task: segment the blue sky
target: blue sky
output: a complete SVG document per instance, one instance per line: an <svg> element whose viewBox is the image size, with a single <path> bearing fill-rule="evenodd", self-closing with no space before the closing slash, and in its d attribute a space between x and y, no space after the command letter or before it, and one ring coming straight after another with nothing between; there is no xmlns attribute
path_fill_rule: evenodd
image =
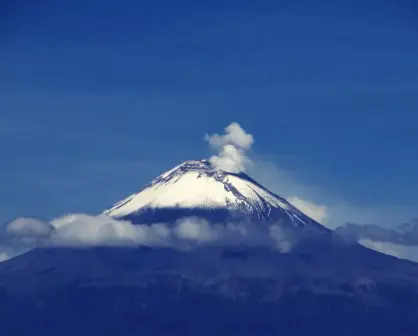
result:
<svg viewBox="0 0 418 336"><path fill-rule="evenodd" d="M342 1L337 4L325 1L242 1L97 1L43 1L41 5L21 0L0 6L0 149L2 156L0 174L0 221L6 221L16 216L34 216L49 218L72 212L97 212L140 188L152 178L182 161L209 156L210 152L203 138L205 133L221 132L231 121L236 121L255 138L253 150L265 162L286 172L292 181L285 188L294 188L297 195L302 185L311 202L349 204L343 212L350 221L354 212L373 213L366 220L395 226L418 215L418 26L415 15L418 8L408 1ZM268 187L281 194L280 183Z"/></svg>

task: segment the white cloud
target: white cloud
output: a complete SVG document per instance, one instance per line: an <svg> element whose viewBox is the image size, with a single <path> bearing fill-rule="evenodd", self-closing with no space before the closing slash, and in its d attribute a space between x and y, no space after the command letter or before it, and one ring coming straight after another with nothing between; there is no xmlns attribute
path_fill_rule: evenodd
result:
<svg viewBox="0 0 418 336"><path fill-rule="evenodd" d="M54 231L53 226L46 222L32 218L28 218L20 217L0 227L0 261L6 260L26 252L34 247L43 246L50 238Z"/></svg>
<svg viewBox="0 0 418 336"><path fill-rule="evenodd" d="M71 214L54 220L50 223L56 227L56 233L51 242L55 245L163 245L170 236L170 230L163 224L158 223L150 225L133 225L130 221L117 220L104 214L93 216L82 214Z"/></svg>
<svg viewBox="0 0 418 336"><path fill-rule="evenodd" d="M411 246L396 244L389 242L385 242L375 241L368 239L362 239L358 241L362 245L368 248L385 254L390 255L397 257L401 259L407 259L413 261L418 262L418 246Z"/></svg>
<svg viewBox="0 0 418 336"><path fill-rule="evenodd" d="M5 232L10 235L24 236L39 237L49 236L52 231L53 231L53 227L49 224L45 222L32 218L28 218L20 217L7 224L5 228Z"/></svg>
<svg viewBox="0 0 418 336"><path fill-rule="evenodd" d="M292 244L289 238L285 233L282 228L278 225L273 225L269 227L270 235L274 240L277 248L283 253L289 253L292 247Z"/></svg>
<svg viewBox="0 0 418 336"><path fill-rule="evenodd" d="M2 253L2 259L6 256L12 256L20 254L35 246L40 246L50 238L54 231L54 229L52 225L46 222L32 218L28 218L20 217L8 223L0 228L0 253Z"/></svg>
<svg viewBox="0 0 418 336"><path fill-rule="evenodd" d="M203 219L194 217L184 218L171 225L160 223L149 225L135 225L128 221L118 220L103 214L92 216L84 214L70 214L45 223L31 219L19 219L18 226L14 220L12 227L25 228L25 230L14 230L14 238L27 237L27 228L36 228L37 233L50 226L54 228L47 240L38 241L34 240L23 248L15 248L14 240L3 240L0 249L0 261L10 258L40 246L70 247L95 246L162 246L176 248L180 248L203 244L224 244L228 246L240 244L271 246L287 253L293 245L284 231L279 228L271 228L247 222L223 224L210 223Z"/></svg>
<svg viewBox="0 0 418 336"><path fill-rule="evenodd" d="M32 244L31 248L27 247L23 248L18 246L11 246L7 244L0 244L0 262L17 256L26 252L35 247L37 246Z"/></svg>
<svg viewBox="0 0 418 336"><path fill-rule="evenodd" d="M207 242L215 240L220 238L217 232L212 228L210 223L202 219L198 218L192 218L186 218L178 222L178 224L175 228L175 232L178 237L182 239L198 241L199 242Z"/></svg>
<svg viewBox="0 0 418 336"><path fill-rule="evenodd" d="M216 134L212 135L205 135L205 140L208 141L212 149L218 151L217 155L212 156L209 160L214 167L218 169L230 172L237 173L245 171L250 164L251 166L251 161L248 157L246 152L250 149L254 141L253 136L245 132L238 123L234 122L225 128L225 134L223 135Z"/></svg>
<svg viewBox="0 0 418 336"><path fill-rule="evenodd" d="M0 252L0 262L4 261L11 258L12 256L9 255L4 252Z"/></svg>
<svg viewBox="0 0 418 336"><path fill-rule="evenodd" d="M244 243L252 245L267 245L276 247L285 252L289 251L292 245L290 241L286 241L287 235L283 230L279 232L277 228L270 230L268 226L261 226L254 223L246 222L222 224L210 223L204 219L195 217L182 218L173 225L158 223L150 225L134 224L128 221L117 220L103 214L96 216L78 214L76 215L69 215L53 220L56 232L50 243L56 245L72 246L85 245L138 245L179 247L187 245L191 242L198 244L222 243L228 245L232 245Z"/></svg>
<svg viewBox="0 0 418 336"><path fill-rule="evenodd" d="M289 253L301 237L297 237L289 231L277 224L267 225L259 225L259 223L244 222L223 224L210 223L204 219L193 217L181 219L173 225L158 223L150 225L135 225L128 221L117 220L102 214L95 216L83 214L71 214L52 220L51 224L33 219L19 219L8 224L13 232L12 240L5 241L9 236L1 235L0 254L0 262L40 246L70 247L101 246L161 246L175 248L187 248L197 245L206 244L221 244L227 246L241 245L256 246L269 246L277 249L283 253ZM387 242L359 238L359 243L371 249L401 258L418 261L418 245L409 246ZM50 232L47 240L25 240L28 236L28 232L36 234ZM50 227L54 227L53 231L46 230ZM21 243L22 238L25 244Z"/></svg>
<svg viewBox="0 0 418 336"><path fill-rule="evenodd" d="M292 196L287 198L288 201L294 206L304 213L318 222L322 224L325 224L328 216L328 209L326 206L322 205L318 205L312 202L308 201L302 199L297 196Z"/></svg>

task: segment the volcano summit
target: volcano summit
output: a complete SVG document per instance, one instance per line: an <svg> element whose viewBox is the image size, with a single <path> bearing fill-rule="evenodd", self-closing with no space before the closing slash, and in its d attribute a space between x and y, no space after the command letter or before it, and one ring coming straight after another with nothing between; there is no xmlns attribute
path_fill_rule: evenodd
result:
<svg viewBox="0 0 418 336"><path fill-rule="evenodd" d="M297 209L283 198L263 187L244 173L231 173L214 169L207 159L196 161L187 161L159 176L138 193L133 194L109 208L104 213L115 218L128 220L138 224L146 223L171 222L187 216L197 216L212 222L243 221L280 222L283 226L296 227L315 227L319 229L324 229L321 225Z"/></svg>

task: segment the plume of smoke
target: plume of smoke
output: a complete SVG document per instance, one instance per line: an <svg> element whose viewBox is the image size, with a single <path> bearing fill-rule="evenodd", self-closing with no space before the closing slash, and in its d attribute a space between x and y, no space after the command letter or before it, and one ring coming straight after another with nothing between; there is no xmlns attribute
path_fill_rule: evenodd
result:
<svg viewBox="0 0 418 336"><path fill-rule="evenodd" d="M250 148L254 141L253 136L250 134L246 133L244 129L236 122L232 122L230 125L225 128L225 134L223 135L215 134L210 136L206 134L206 138L210 145L216 147L222 147L228 144L232 145L235 147L247 150Z"/></svg>
<svg viewBox="0 0 418 336"><path fill-rule="evenodd" d="M205 135L205 140L208 142L212 149L218 151L218 154L213 156L209 159L214 168L230 172L237 173L245 171L248 165L252 163L248 157L247 152L251 147L254 141L253 136L245 132L238 123L234 122L225 128L225 134L221 135L217 134L211 135Z"/></svg>
<svg viewBox="0 0 418 336"><path fill-rule="evenodd" d="M218 154L211 157L209 160L213 166L217 169L235 173L246 171L247 168L252 168L252 172L261 171L261 175L265 175L263 169L259 169L259 162L253 162L248 156L248 152L254 142L254 135L248 134L237 122L233 122L225 128L225 134L221 135L217 134L209 135L205 134L205 139L209 144L213 150L217 150ZM318 205L310 201L305 200L297 196L291 196L286 198L291 204L312 218L323 224L328 218L328 208L323 205ZM278 175L276 171L274 175Z"/></svg>

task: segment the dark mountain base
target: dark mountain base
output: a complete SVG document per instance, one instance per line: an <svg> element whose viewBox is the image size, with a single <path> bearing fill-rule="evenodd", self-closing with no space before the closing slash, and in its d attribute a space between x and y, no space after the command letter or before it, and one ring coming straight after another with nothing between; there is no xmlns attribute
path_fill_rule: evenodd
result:
<svg viewBox="0 0 418 336"><path fill-rule="evenodd" d="M347 296L318 294L307 291L286 294L276 303L263 303L250 299L243 302L213 295L199 294L185 289L174 297L172 291L162 287L156 286L144 292L134 288L117 287L113 288L70 288L47 295L30 297L18 303L4 293L0 294L0 319L2 334L7 336L33 334L46 336L83 335L211 335L333 335L346 336L359 335L418 335L418 327L417 316L396 305L391 309L387 308L366 306L360 302Z"/></svg>
<svg viewBox="0 0 418 336"><path fill-rule="evenodd" d="M46 336L137 335L309 335L334 336L389 335L418 336L418 265L379 254L356 246L333 247L322 245L323 249L315 249L310 245L310 253L306 250L283 254L267 248L226 249L221 247L196 248L189 252L167 249L136 248L39 249L0 264L0 334L9 336L30 334Z"/></svg>

